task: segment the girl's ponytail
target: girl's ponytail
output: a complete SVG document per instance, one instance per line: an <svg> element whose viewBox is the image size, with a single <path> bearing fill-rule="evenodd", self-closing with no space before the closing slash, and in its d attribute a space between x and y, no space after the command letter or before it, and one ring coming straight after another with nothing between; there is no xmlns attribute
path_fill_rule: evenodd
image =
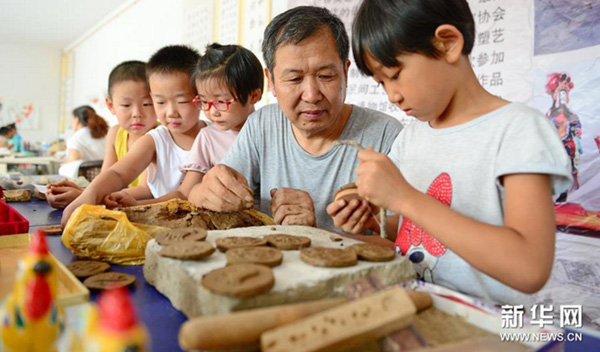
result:
<svg viewBox="0 0 600 352"><path fill-rule="evenodd" d="M77 108L73 110L73 116L79 120L82 125L89 128L91 133L92 137L96 139L105 137L108 132L109 127L105 120L101 117L97 115L94 109L89 106L85 105Z"/></svg>
<svg viewBox="0 0 600 352"><path fill-rule="evenodd" d="M105 137L108 133L109 127L107 123L103 118L99 116L94 112L88 119L88 124L87 126L90 130L92 137L96 139Z"/></svg>

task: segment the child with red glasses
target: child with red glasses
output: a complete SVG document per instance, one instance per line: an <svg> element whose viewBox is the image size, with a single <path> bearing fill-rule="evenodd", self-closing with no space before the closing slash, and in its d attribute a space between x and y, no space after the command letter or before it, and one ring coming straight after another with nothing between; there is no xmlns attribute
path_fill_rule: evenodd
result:
<svg viewBox="0 0 600 352"><path fill-rule="evenodd" d="M179 190L185 197L192 200L195 194L193 186L200 183L205 173L211 168L220 162L234 142L249 115L255 111L254 106L261 98L264 81L263 69L257 57L249 50L237 45L220 45L215 43L208 46L205 53L199 60L193 75L198 94L195 100L196 106L204 111L205 115L213 124L202 130L198 135L191 150L189 162L180 168L187 173Z"/></svg>

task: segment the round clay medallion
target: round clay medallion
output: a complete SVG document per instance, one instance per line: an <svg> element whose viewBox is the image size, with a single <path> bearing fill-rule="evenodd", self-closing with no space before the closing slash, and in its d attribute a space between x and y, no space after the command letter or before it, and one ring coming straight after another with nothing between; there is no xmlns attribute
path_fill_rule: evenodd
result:
<svg viewBox="0 0 600 352"><path fill-rule="evenodd" d="M358 195L358 191L354 183L350 183L345 185L344 185L334 192L334 201L343 200L349 202L354 199L361 201L365 199ZM373 204L369 203L371 210L372 214L376 214L379 212L379 208Z"/></svg>
<svg viewBox="0 0 600 352"><path fill-rule="evenodd" d="M348 250L352 250L355 251L359 259L368 261L377 262L381 262L390 261L395 258L395 251L391 248L374 244L364 243L355 244L348 247Z"/></svg>
<svg viewBox="0 0 600 352"><path fill-rule="evenodd" d="M231 236L233 237L228 237L216 239L215 243L217 247L220 251L225 252L230 249L234 248L249 247L266 246L267 242L264 238L248 237L239 237Z"/></svg>
<svg viewBox="0 0 600 352"><path fill-rule="evenodd" d="M228 265L249 263L267 265L265 266L274 267L280 265L283 259L283 256L280 250L262 246L260 247L256 247L234 248L227 251L226 256Z"/></svg>
<svg viewBox="0 0 600 352"><path fill-rule="evenodd" d="M189 228L171 229L158 233L155 238L158 244L162 246L166 246L172 244L176 244L184 241L191 242L195 242L204 241L207 236L207 231L202 228L197 227L193 228Z"/></svg>
<svg viewBox="0 0 600 352"><path fill-rule="evenodd" d="M201 284L207 289L215 293L242 298L251 297L268 291L274 286L274 277L271 268L263 265L253 264L235 264L223 268L214 270L204 275L202 278Z"/></svg>
<svg viewBox="0 0 600 352"><path fill-rule="evenodd" d="M343 267L355 265L357 262L357 256L355 252L343 249L320 247L312 247L308 248L300 249L300 256L301 260L313 266L330 267Z"/></svg>
<svg viewBox="0 0 600 352"><path fill-rule="evenodd" d="M184 242L186 241L175 244L167 245L158 252L159 255L175 259L186 260L198 260L210 256L215 250L213 246L210 243L202 241L203 242Z"/></svg>
<svg viewBox="0 0 600 352"><path fill-rule="evenodd" d="M279 249L284 250L296 250L302 248L309 247L311 243L310 238L303 236L296 236L284 234L273 234L264 236L264 239L267 240L268 244Z"/></svg>
<svg viewBox="0 0 600 352"><path fill-rule="evenodd" d="M103 290L108 288L112 288L125 287L132 285L135 281L135 276L124 273L114 272L108 272L95 275L88 278L83 282L85 286L92 290Z"/></svg>
<svg viewBox="0 0 600 352"><path fill-rule="evenodd" d="M68 264L65 266L78 278L86 278L98 274L105 272L111 267L108 263L97 261L90 261L82 260L80 261L75 261Z"/></svg>
<svg viewBox="0 0 600 352"><path fill-rule="evenodd" d="M49 226L41 227L40 230L45 231L43 232L47 235L58 235L62 233L63 231L61 225L53 225Z"/></svg>

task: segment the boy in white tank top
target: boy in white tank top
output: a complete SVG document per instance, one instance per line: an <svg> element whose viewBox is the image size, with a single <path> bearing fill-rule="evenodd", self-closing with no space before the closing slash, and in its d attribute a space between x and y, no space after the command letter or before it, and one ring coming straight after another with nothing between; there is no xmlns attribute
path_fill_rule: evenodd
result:
<svg viewBox="0 0 600 352"><path fill-rule="evenodd" d="M97 176L81 195L64 210L61 223L64 227L72 212L82 204L99 204L104 200L108 206L116 206L119 202L120 194L130 192L130 189L111 195L113 193L123 189L148 167L146 192L136 192L136 199L149 199L162 196L178 187L183 175L179 169L179 165L187 161L188 155L197 134L206 124L199 120L199 112L192 102L196 92L195 87L190 84L190 78L200 54L188 46L175 45L165 47L156 52L149 60L146 68L154 107L158 118L162 125L138 140L126 156L109 169Z"/></svg>

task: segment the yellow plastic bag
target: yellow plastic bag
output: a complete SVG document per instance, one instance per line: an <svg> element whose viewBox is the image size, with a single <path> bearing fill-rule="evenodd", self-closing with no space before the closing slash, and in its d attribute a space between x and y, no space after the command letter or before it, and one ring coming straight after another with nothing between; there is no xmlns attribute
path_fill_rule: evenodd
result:
<svg viewBox="0 0 600 352"><path fill-rule="evenodd" d="M68 222L61 238L64 245L78 257L100 260L114 264L131 265L143 264L145 257L145 248L148 241L165 228L161 227L131 223L127 218L126 214L120 211L109 210L102 206L84 204L75 210Z"/></svg>

